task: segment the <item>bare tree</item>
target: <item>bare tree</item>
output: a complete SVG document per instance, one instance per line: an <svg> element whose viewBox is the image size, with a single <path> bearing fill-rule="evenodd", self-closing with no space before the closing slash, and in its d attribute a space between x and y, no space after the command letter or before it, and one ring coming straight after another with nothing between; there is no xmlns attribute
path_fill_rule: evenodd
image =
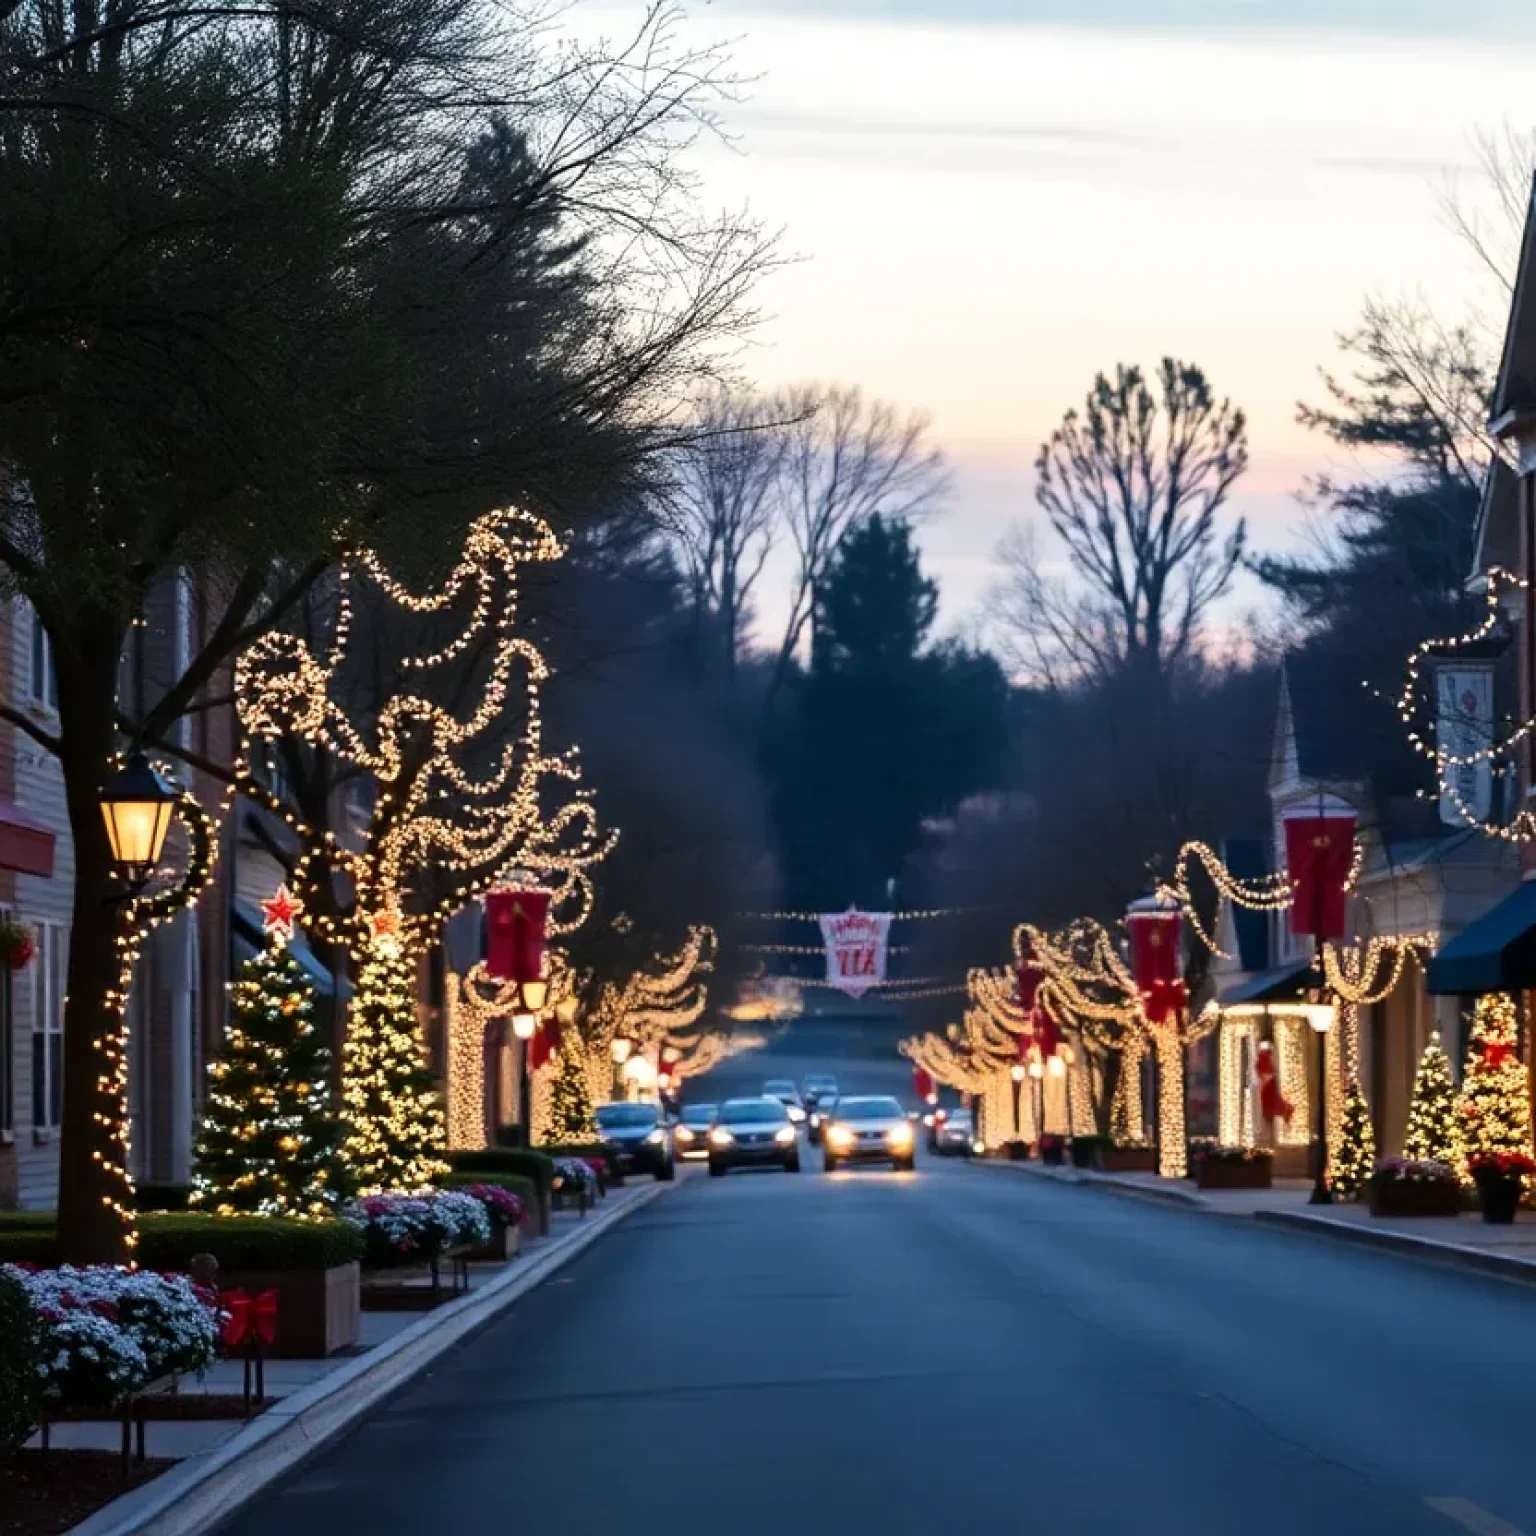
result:
<svg viewBox="0 0 1536 1536"><path fill-rule="evenodd" d="M1246 547L1246 524L1240 518L1223 537L1218 520L1232 486L1249 464L1245 415L1228 400L1217 400L1200 368L1165 357L1152 386L1138 368L1120 365L1113 380L1100 373L1081 412L1070 410L1038 454L1036 496L1073 566L1074 580L1061 580L1047 572L1034 541L1016 538L1003 552L1012 573L994 610L1019 625L1045 672L1103 676L1123 668L1161 679L1190 653L1211 605L1227 591Z"/></svg>
<svg viewBox="0 0 1536 1536"><path fill-rule="evenodd" d="M1441 211L1453 231L1463 239L1498 288L1501 299L1512 294L1516 265L1531 202L1533 172L1536 168L1536 131L1516 129L1507 124L1498 131L1482 130L1473 137L1480 196L1470 199L1460 176L1448 176L1439 193Z"/></svg>
<svg viewBox="0 0 1536 1536"><path fill-rule="evenodd" d="M696 431L678 452L669 511L670 533L682 559L690 593L696 645L703 650L705 633L717 634L721 669L728 685L733 681L748 619L752 593L781 531L779 494L787 447L784 430L768 400L718 385L701 401Z"/></svg>
<svg viewBox="0 0 1536 1536"><path fill-rule="evenodd" d="M902 415L894 405L867 400L857 387L811 385L793 389L776 398L773 411L787 426L780 490L782 517L796 551L796 566L785 627L769 679L764 705L766 711L784 682L814 609L815 592L845 536L877 512L915 522L934 510L947 485L947 474L939 454L927 443L928 421L922 414Z"/></svg>

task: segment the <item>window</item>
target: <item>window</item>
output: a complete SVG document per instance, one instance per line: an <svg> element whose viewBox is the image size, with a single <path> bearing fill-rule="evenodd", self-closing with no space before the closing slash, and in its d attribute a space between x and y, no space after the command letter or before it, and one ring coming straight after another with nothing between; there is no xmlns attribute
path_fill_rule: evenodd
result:
<svg viewBox="0 0 1536 1536"><path fill-rule="evenodd" d="M62 1120L63 1052L63 1006L67 968L67 945L63 926L45 922L38 927L38 947L32 963L32 1124L34 1132L56 1132Z"/></svg>
<svg viewBox="0 0 1536 1536"><path fill-rule="evenodd" d="M55 710L58 705L58 686L50 640L36 612L28 606L27 612L30 626L30 659L28 679L28 695L33 704Z"/></svg>

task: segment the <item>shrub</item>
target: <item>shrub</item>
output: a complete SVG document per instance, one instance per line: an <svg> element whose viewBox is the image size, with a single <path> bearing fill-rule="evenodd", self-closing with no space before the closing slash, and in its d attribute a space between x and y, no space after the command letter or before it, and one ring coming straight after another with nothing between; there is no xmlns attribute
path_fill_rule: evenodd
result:
<svg viewBox="0 0 1536 1536"><path fill-rule="evenodd" d="M553 1159L543 1151L504 1147L457 1151L449 1154L454 1173L481 1176L502 1173L518 1175L530 1179L540 1193L547 1193L552 1186L554 1171Z"/></svg>
<svg viewBox="0 0 1536 1536"><path fill-rule="evenodd" d="M54 1211L0 1211L0 1235L15 1232L33 1232L44 1230L50 1233L56 1228L57 1218Z"/></svg>
<svg viewBox="0 0 1536 1536"><path fill-rule="evenodd" d="M1206 1161L1222 1164L1246 1163L1271 1160L1273 1155L1271 1149L1264 1147L1230 1146L1216 1144L1212 1141L1200 1154Z"/></svg>
<svg viewBox="0 0 1536 1536"><path fill-rule="evenodd" d="M189 1186L178 1184L161 1184L146 1183L135 1186L135 1208L139 1213L154 1212L179 1212L187 1210L191 1191Z"/></svg>
<svg viewBox="0 0 1536 1536"><path fill-rule="evenodd" d="M169 1213L146 1216L141 1222L137 1259L145 1268L185 1272L194 1256L209 1252L218 1260L221 1271L278 1271L327 1268L362 1259L364 1244L355 1228L341 1220L311 1221L272 1217Z"/></svg>
<svg viewBox="0 0 1536 1536"><path fill-rule="evenodd" d="M51 1265L55 1259L56 1237L53 1225L29 1229L9 1230L0 1229L0 1264L16 1264Z"/></svg>
<svg viewBox="0 0 1536 1536"><path fill-rule="evenodd" d="M538 1204L538 1187L532 1179L517 1174L491 1173L481 1175L455 1172L441 1177L437 1182L441 1188L467 1189L477 1185L488 1185L507 1190L516 1196L524 1207L526 1216Z"/></svg>
<svg viewBox="0 0 1536 1536"><path fill-rule="evenodd" d="M0 1457L23 1445L39 1422L39 1389L41 1374L41 1332L29 1295L19 1279L0 1270Z"/></svg>
<svg viewBox="0 0 1536 1536"><path fill-rule="evenodd" d="M343 1219L355 1227L365 1242L367 1262L378 1266L425 1260L454 1245L482 1246L493 1239L492 1223L485 1204L465 1189L415 1193L390 1193L361 1197L344 1208Z"/></svg>
<svg viewBox="0 0 1536 1536"><path fill-rule="evenodd" d="M1460 1185L1459 1174L1450 1164L1436 1159L1413 1159L1405 1157L1386 1157L1377 1163L1370 1182L1374 1184L1393 1183L1428 1183Z"/></svg>

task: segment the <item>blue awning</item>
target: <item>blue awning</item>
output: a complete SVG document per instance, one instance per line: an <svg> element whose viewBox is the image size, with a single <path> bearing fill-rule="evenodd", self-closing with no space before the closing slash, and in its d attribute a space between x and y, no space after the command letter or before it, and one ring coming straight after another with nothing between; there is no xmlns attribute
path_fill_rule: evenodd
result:
<svg viewBox="0 0 1536 1536"><path fill-rule="evenodd" d="M1320 979L1310 959L1299 959L1285 965L1264 971L1220 994L1217 1002L1222 1008L1235 1005L1303 1001L1308 991L1320 986Z"/></svg>
<svg viewBox="0 0 1536 1536"><path fill-rule="evenodd" d="M1536 987L1536 880L1525 880L1518 889L1441 948L1428 963L1426 974L1428 992L1441 995L1479 995L1494 992L1514 992Z"/></svg>
<svg viewBox="0 0 1536 1536"><path fill-rule="evenodd" d="M234 945L237 959L244 962L268 946L260 910L237 901L233 905ZM336 981L332 973L313 952L301 932L296 932L289 944L290 954L311 979L318 993L327 996L336 995ZM340 994L343 1000L350 998L352 991L351 984L343 979Z"/></svg>

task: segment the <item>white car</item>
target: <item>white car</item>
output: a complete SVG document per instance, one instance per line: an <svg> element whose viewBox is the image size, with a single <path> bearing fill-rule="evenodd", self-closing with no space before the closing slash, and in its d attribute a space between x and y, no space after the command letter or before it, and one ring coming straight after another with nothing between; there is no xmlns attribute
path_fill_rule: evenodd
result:
<svg viewBox="0 0 1536 1536"><path fill-rule="evenodd" d="M915 1141L913 1127L898 1101L888 1096L842 1097L836 1104L833 1116L823 1128L824 1166L828 1173L847 1162L889 1162L899 1171L912 1171L915 1165Z"/></svg>

